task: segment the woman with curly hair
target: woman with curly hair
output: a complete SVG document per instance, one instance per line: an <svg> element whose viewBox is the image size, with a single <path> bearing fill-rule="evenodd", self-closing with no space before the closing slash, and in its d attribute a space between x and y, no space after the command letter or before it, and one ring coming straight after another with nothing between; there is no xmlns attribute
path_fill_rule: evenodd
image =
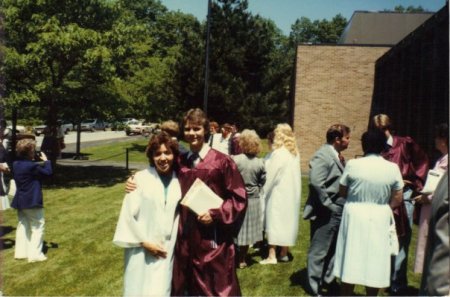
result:
<svg viewBox="0 0 450 297"><path fill-rule="evenodd" d="M266 173L263 160L256 155L261 151L261 141L257 133L253 130L246 129L239 135L239 147L243 150L241 154L232 156L243 178L247 195L248 205L242 226L237 237L237 243L239 247L239 268L243 268L247 267L246 258L249 246L250 245L262 240L263 227L261 218L262 212L260 201L260 192L265 183L266 177Z"/></svg>
<svg viewBox="0 0 450 297"><path fill-rule="evenodd" d="M167 133L161 132L150 139L146 149L146 155L150 164L148 168L137 172L134 178L136 190L125 196L114 236L113 243L125 249L124 260L124 296L169 296L171 291L172 272L174 257L174 249L177 233L179 216L177 211L178 203L181 198L181 188L176 174L177 160L179 154L178 143Z"/></svg>
<svg viewBox="0 0 450 297"><path fill-rule="evenodd" d="M300 156L297 146L295 136L291 127L287 124L278 124L274 132L273 152L270 157L266 162L267 179L264 188L264 193L266 201L265 219L265 230L269 245L269 253L268 257L260 262L260 264L277 264L278 261L283 262L289 261L288 254L288 247L295 245L297 237L300 205L301 191ZM276 246L280 246L280 251L277 261Z"/></svg>
<svg viewBox="0 0 450 297"><path fill-rule="evenodd" d="M45 225L43 197L41 181L44 177L52 175L52 166L46 155L42 152L36 157L36 142L31 139L23 139L17 142L16 151L18 160L14 161L13 166L13 174L17 189L11 205L14 208L18 210L18 224L16 232L15 259L28 259L28 262L36 262L45 261L47 258L42 251ZM43 164L36 162L42 160Z"/></svg>

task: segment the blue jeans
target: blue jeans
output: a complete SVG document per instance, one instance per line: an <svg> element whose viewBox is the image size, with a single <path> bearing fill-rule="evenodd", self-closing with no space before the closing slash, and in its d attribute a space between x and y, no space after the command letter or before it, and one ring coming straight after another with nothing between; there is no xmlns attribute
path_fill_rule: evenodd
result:
<svg viewBox="0 0 450 297"><path fill-rule="evenodd" d="M403 196L407 213L410 228L406 232L405 236L401 237L399 240L399 252L397 256L393 257L392 261L394 265L391 270L391 292L394 291L406 290L408 282L407 279L407 264L409 247L411 240L414 205L411 199L413 192L410 188L404 191Z"/></svg>

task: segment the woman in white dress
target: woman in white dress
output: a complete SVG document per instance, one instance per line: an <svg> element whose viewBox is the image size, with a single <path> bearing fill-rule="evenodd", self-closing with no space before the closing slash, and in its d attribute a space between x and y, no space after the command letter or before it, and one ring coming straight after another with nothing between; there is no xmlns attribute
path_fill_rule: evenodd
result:
<svg viewBox="0 0 450 297"><path fill-rule="evenodd" d="M266 201L265 216L265 229L269 246L269 253L268 257L260 262L260 264L277 264L278 261L284 262L288 262L288 246L294 246L297 240L301 191L300 155L297 146L295 136L291 127L287 124L278 124L274 132L274 136L273 151L265 164L267 177L264 189L264 193ZM280 251L277 261L276 246L280 246Z"/></svg>
<svg viewBox="0 0 450 297"><path fill-rule="evenodd" d="M179 153L178 148L178 143L167 134L163 132L152 137L146 149L146 154L151 164L147 169L137 172L134 178L137 188L125 196L113 241L117 245L125 248L124 296L170 296L173 264L173 251L177 235L178 221L177 207L181 194L179 183L174 170Z"/></svg>
<svg viewBox="0 0 450 297"><path fill-rule="evenodd" d="M348 161L341 179L341 195L347 199L343 212L338 236L333 274L341 279L342 287L342 296L351 296L355 284L366 286L366 295L371 296L377 295L379 288L389 287L390 282L391 255L389 230L392 216L392 209L400 204L402 200L402 190L404 186L399 168L396 164L385 160L380 155L384 148L386 140L383 132L379 130L372 130L364 133L361 140L365 157Z"/></svg>

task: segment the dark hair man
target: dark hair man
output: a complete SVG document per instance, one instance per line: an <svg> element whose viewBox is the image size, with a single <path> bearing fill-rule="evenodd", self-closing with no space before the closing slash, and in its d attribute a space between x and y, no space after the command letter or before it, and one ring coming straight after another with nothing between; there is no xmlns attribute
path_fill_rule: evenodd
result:
<svg viewBox="0 0 450 297"><path fill-rule="evenodd" d="M348 147L350 138L350 128L341 124L335 124L330 127L326 134L326 139L327 143L321 146L315 153L309 163L310 170L309 177L309 195L304 209L303 218L310 220L310 247L308 252L307 261L308 285L312 295L317 295L322 294L322 290L326 288L330 294L336 284L333 274L333 267L337 236L342 212L345 199L339 195L339 182L345 166L345 162L341 154Z"/></svg>

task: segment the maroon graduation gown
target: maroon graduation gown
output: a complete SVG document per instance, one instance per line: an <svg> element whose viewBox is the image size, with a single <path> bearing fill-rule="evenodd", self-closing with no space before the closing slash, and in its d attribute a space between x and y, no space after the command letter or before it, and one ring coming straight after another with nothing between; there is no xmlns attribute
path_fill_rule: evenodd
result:
<svg viewBox="0 0 450 297"><path fill-rule="evenodd" d="M393 136L393 144L389 149L381 154L385 159L395 163L399 166L400 171L404 180L407 180L413 183L412 190L419 191L423 188L428 171L429 163L427 155L412 138L408 137ZM396 223L396 227L398 236L403 236L406 232L406 228L409 228L409 226L406 209L403 202L401 205L393 210Z"/></svg>
<svg viewBox="0 0 450 297"><path fill-rule="evenodd" d="M209 210L214 222L208 226L197 221L197 216L187 208L181 205L179 226L175 252L172 286L172 296L188 295L197 296L239 296L241 293L236 273L234 239L238 234L246 211L247 201L244 182L234 162L227 156L215 150L211 149L200 163L194 168L189 168L186 153L180 157L180 167L178 175L183 197L197 177L207 184L214 192L225 200L221 208Z"/></svg>

